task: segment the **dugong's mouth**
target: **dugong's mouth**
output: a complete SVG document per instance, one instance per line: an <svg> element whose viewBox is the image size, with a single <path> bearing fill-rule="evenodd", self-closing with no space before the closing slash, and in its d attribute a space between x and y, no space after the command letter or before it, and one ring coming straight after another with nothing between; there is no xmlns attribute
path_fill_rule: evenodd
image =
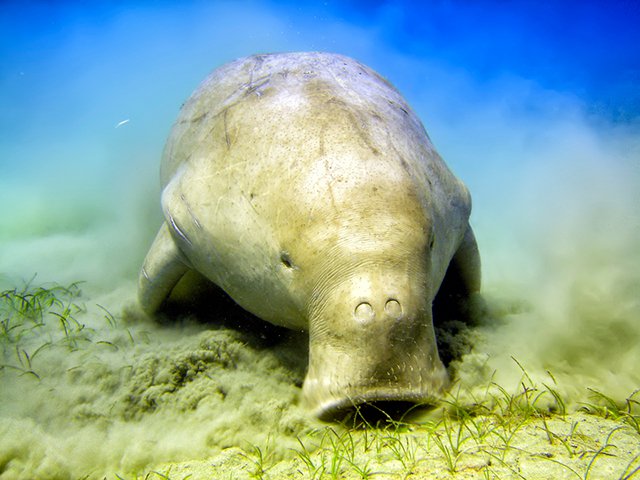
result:
<svg viewBox="0 0 640 480"><path fill-rule="evenodd" d="M419 392L409 392L401 393L397 391L381 390L373 390L365 393L327 399L315 407L313 414L320 420L329 422L341 420L351 413L362 416L366 420L375 417L383 419L396 419L401 418L410 411L417 408L434 406L438 401L436 397Z"/></svg>

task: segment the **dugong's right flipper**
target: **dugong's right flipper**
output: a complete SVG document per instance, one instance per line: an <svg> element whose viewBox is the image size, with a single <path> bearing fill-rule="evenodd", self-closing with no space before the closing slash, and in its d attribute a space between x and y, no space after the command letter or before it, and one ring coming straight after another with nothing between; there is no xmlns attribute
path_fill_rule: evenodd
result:
<svg viewBox="0 0 640 480"><path fill-rule="evenodd" d="M146 257L139 276L138 287L138 294L140 305L146 313L153 314L158 311L162 304L169 296L174 287L189 270L182 255L175 244L165 222L160 229Z"/></svg>

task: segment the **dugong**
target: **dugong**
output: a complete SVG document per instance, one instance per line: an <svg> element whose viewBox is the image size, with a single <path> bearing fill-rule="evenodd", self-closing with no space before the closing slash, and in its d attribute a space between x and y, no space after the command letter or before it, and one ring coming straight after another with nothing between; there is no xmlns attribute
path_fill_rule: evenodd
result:
<svg viewBox="0 0 640 480"><path fill-rule="evenodd" d="M162 205L165 220L146 257L139 278L139 301L146 313L156 314L182 277L194 270L225 291L241 307L270 323L309 332L309 364L302 391L304 401L319 419L331 419L358 404L381 402L434 402L448 383L447 372L439 356L434 331L432 305L436 297L453 302L480 290L480 259L469 220L471 201L467 188L450 171L433 146L419 119L396 89L374 71L352 59L336 54L312 52L257 55L239 59L214 70L184 104L166 142L161 165Z"/></svg>

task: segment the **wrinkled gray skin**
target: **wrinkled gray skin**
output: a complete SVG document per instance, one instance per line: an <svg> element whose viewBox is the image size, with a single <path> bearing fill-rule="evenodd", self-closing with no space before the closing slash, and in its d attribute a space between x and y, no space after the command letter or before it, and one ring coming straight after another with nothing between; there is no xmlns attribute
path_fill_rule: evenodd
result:
<svg viewBox="0 0 640 480"><path fill-rule="evenodd" d="M447 273L452 298L479 290L480 268L476 243L468 221L472 202L466 187L451 173L433 147L422 125L396 89L369 68L344 56L322 53L290 53L247 57L217 68L200 86L183 107L168 139L161 165L162 199L165 220L144 262L139 281L139 300L147 313L157 312L181 278L193 269L223 289L242 307L272 324L309 331L309 366L303 389L304 400L318 417L328 419L351 405L380 401L432 402L447 385L447 373L439 357L433 328L432 303Z"/></svg>

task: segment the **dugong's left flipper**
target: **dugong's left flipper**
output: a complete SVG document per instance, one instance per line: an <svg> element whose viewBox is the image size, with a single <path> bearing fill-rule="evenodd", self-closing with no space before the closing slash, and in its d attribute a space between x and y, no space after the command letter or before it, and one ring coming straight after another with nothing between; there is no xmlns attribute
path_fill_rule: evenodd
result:
<svg viewBox="0 0 640 480"><path fill-rule="evenodd" d="M452 259L434 302L434 317L450 317L460 313L460 308L465 309L464 303L472 295L479 292L481 284L481 270L480 257L475 237L471 226L468 226L463 239Z"/></svg>
<svg viewBox="0 0 640 480"><path fill-rule="evenodd" d="M455 272L460 283L459 290L459 294L469 295L476 293L480 290L481 282L481 272L480 257L474 233L470 225L469 225L462 241L452 260L449 269L454 271L447 274Z"/></svg>
<svg viewBox="0 0 640 480"><path fill-rule="evenodd" d="M168 298L171 292L178 282L189 270L182 255L176 246L165 222L160 229L146 257L139 276L138 289L138 295L141 306L146 313L153 314L158 311L163 302Z"/></svg>

